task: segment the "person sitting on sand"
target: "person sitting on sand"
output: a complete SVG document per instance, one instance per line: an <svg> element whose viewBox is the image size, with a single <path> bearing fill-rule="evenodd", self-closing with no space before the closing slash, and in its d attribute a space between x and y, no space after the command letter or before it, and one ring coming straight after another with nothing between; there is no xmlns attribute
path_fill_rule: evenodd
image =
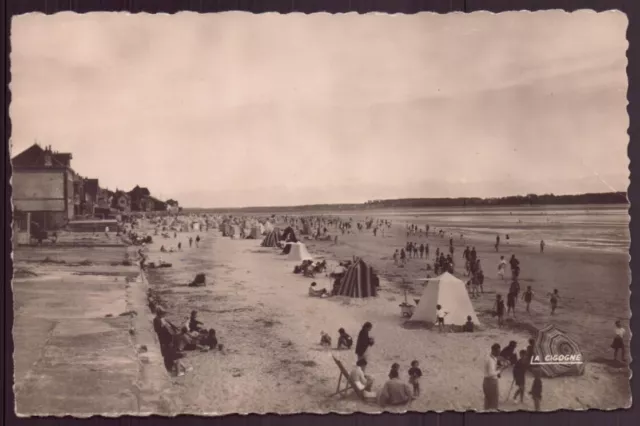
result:
<svg viewBox="0 0 640 426"><path fill-rule="evenodd" d="M339 332L339 336L337 344L337 349L351 349L352 345L353 345L353 341L352 337L348 334L346 332L344 328L341 328L337 331Z"/></svg>
<svg viewBox="0 0 640 426"><path fill-rule="evenodd" d="M393 363L391 366L389 375L388 376L390 379L392 376L392 375L394 372L399 373L400 365L397 363Z"/></svg>
<svg viewBox="0 0 640 426"><path fill-rule="evenodd" d="M508 345L502 349L499 356L503 363L507 363L513 366L517 361L517 357L516 352L517 342L511 340Z"/></svg>
<svg viewBox="0 0 640 426"><path fill-rule="evenodd" d="M366 354L368 350L374 343L374 339L369 336L369 334L372 329L372 323L366 322L359 333L356 344L355 352L359 360L362 359L366 359Z"/></svg>
<svg viewBox="0 0 640 426"><path fill-rule="evenodd" d="M366 372L367 362L365 359L361 359L356 362L355 368L351 371L350 376L356 387L363 393L366 398L371 398L375 397L375 393L372 392L372 389L374 382L373 378L365 373Z"/></svg>
<svg viewBox="0 0 640 426"><path fill-rule="evenodd" d="M200 326L205 325L197 319L197 311L193 310L191 313L188 325L188 331L191 332L199 332L203 330Z"/></svg>
<svg viewBox="0 0 640 426"><path fill-rule="evenodd" d="M471 316L467 316L467 320L462 329L463 332L474 332L474 324Z"/></svg>
<svg viewBox="0 0 640 426"><path fill-rule="evenodd" d="M201 350L214 350L218 348L218 340L216 335L216 331L213 329L209 329L208 331L204 331L201 335L200 346L199 344Z"/></svg>
<svg viewBox="0 0 640 426"><path fill-rule="evenodd" d="M614 351L613 358L614 361L617 361L618 357L618 351L621 355L621 361L624 362L626 361L625 356L625 351L624 338L626 331L622 326L620 321L615 321L615 335L611 347Z"/></svg>
<svg viewBox="0 0 640 426"><path fill-rule="evenodd" d="M389 380L385 383L378 396L378 403L381 407L388 406L392 406L405 405L414 399L413 391L407 383L401 381L399 371L392 369L389 375Z"/></svg>
<svg viewBox="0 0 640 426"><path fill-rule="evenodd" d="M312 282L309 288L309 296L312 297L322 297L326 295L327 291L326 289L317 289L317 285L316 282Z"/></svg>

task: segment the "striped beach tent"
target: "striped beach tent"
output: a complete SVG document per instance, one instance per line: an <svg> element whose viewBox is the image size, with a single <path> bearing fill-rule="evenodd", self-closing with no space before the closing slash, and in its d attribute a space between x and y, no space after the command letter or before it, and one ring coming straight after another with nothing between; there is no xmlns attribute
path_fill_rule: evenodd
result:
<svg viewBox="0 0 640 426"><path fill-rule="evenodd" d="M362 259L358 258L348 269L340 281L340 286L337 294L339 295L359 298L374 297L377 295L377 288L379 285L379 277L374 273L372 268L365 263Z"/></svg>
<svg viewBox="0 0 640 426"><path fill-rule="evenodd" d="M578 344L565 333L554 325L549 325L538 331L535 343L531 365L539 367L542 375L546 377L573 376L584 374L584 358L581 350Z"/></svg>
<svg viewBox="0 0 640 426"><path fill-rule="evenodd" d="M278 228L274 228L273 230L266 235L261 244L262 247L277 247L279 242L279 232L280 232Z"/></svg>

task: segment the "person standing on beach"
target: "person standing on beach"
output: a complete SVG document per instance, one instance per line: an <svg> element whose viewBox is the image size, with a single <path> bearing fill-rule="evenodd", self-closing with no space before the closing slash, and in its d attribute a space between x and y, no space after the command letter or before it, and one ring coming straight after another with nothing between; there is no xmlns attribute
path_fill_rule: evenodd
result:
<svg viewBox="0 0 640 426"><path fill-rule="evenodd" d="M499 382L498 380L501 376L498 367L498 357L500 353L500 346L498 343L494 343L491 347L490 355L486 359L484 365L484 378L483 382L484 404L484 410L497 410L499 403Z"/></svg>
<svg viewBox="0 0 640 426"><path fill-rule="evenodd" d="M624 338L626 331L622 326L620 321L615 321L615 335L611 347L614 351L613 358L614 361L617 361L618 355L619 351L621 355L621 361L624 362L626 361L625 356L625 351Z"/></svg>
<svg viewBox="0 0 640 426"><path fill-rule="evenodd" d="M443 332L445 329L445 318L448 313L449 312L444 312L442 306L437 304L436 309L436 316L439 332Z"/></svg>
<svg viewBox="0 0 640 426"><path fill-rule="evenodd" d="M421 260L422 259L424 254L424 251L425 247L423 243L422 242L419 248L420 256Z"/></svg>
<svg viewBox="0 0 640 426"><path fill-rule="evenodd" d="M397 266L398 266L398 261L399 253L397 249L396 249L393 255L394 265Z"/></svg>
<svg viewBox="0 0 640 426"><path fill-rule="evenodd" d="M551 315L555 315L555 312L557 308L559 297L559 293L557 289L554 289L553 293L548 293L549 298L550 296Z"/></svg>
<svg viewBox="0 0 640 426"><path fill-rule="evenodd" d="M514 395L514 401L518 401L518 395L520 398L520 403L523 403L525 388L526 372L528 368L527 350L519 350L519 356L520 356L518 360L515 364L513 370L513 379L517 389Z"/></svg>
<svg viewBox="0 0 640 426"><path fill-rule="evenodd" d="M193 244L193 238L191 237L189 237L189 247L191 248Z"/></svg>
<svg viewBox="0 0 640 426"><path fill-rule="evenodd" d="M542 383L540 375L540 370L536 368L533 372L534 376L534 380L530 392L529 392L534 402L535 411L540 411L541 406L542 392Z"/></svg>
<svg viewBox="0 0 640 426"><path fill-rule="evenodd" d="M366 357L369 347L373 346L374 342L374 339L370 337L369 333L371 332L373 326L371 322L366 322L360 331L357 339L356 344L355 352L359 360L366 360Z"/></svg>
<svg viewBox="0 0 640 426"><path fill-rule="evenodd" d="M498 326L501 328L503 324L504 313L505 309L504 302L501 295L496 295L496 300L494 304L494 310L498 319Z"/></svg>
<svg viewBox="0 0 640 426"><path fill-rule="evenodd" d="M540 243L540 253L544 253L545 244L544 240L541 240Z"/></svg>
<svg viewBox="0 0 640 426"><path fill-rule="evenodd" d="M523 294L522 298L525 302L526 308L526 312L530 314L530 306L533 296L533 294L531 286L527 286L526 290Z"/></svg>
<svg viewBox="0 0 640 426"><path fill-rule="evenodd" d="M497 253L499 250L500 241L500 237L498 234L496 237L496 240L495 249Z"/></svg>
<svg viewBox="0 0 640 426"><path fill-rule="evenodd" d="M196 246L197 247L199 247L200 237L198 234L195 240Z"/></svg>
<svg viewBox="0 0 640 426"><path fill-rule="evenodd" d="M402 250L401 248L400 252L400 256L401 264L404 265L406 264L406 254L403 248Z"/></svg>
<svg viewBox="0 0 640 426"><path fill-rule="evenodd" d="M418 257L418 247L416 243L414 243L413 246L413 257L416 258Z"/></svg>
<svg viewBox="0 0 640 426"><path fill-rule="evenodd" d="M500 256L500 261L498 265L498 276L502 279L504 280L505 278L505 272L507 263L504 258L504 256Z"/></svg>
<svg viewBox="0 0 640 426"><path fill-rule="evenodd" d="M507 296L507 314L508 316L510 312L515 319L515 307L516 303L517 293L510 291Z"/></svg>

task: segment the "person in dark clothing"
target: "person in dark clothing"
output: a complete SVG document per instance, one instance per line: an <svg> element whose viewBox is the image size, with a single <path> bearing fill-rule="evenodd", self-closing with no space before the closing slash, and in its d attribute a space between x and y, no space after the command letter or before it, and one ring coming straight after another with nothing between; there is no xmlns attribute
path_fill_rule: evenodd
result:
<svg viewBox="0 0 640 426"><path fill-rule="evenodd" d="M358 360L362 359L366 359L366 353L370 346L373 346L375 340L369 336L373 326L370 322L366 322L359 333L356 344L355 352L358 358Z"/></svg>
<svg viewBox="0 0 640 426"><path fill-rule="evenodd" d="M199 247L200 237L198 234L195 240L196 244L196 247Z"/></svg>
<svg viewBox="0 0 640 426"><path fill-rule="evenodd" d="M530 305L532 301L533 297L533 292L531 286L527 286L527 288L522 297L525 303L526 307L526 312L530 314Z"/></svg>
<svg viewBox="0 0 640 426"><path fill-rule="evenodd" d="M218 340L216 335L216 331L213 329L209 329L205 336L202 340L202 346L208 347L209 350L214 350L218 348Z"/></svg>
<svg viewBox="0 0 640 426"><path fill-rule="evenodd" d="M526 349L528 362L529 364L530 365L532 361L534 353L534 349L535 341L534 339L529 339L528 341L528 345Z"/></svg>
<svg viewBox="0 0 640 426"><path fill-rule="evenodd" d="M339 332L339 336L337 345L337 349L349 349L352 347L353 341L350 335L346 333L346 332L343 327L338 330Z"/></svg>
<svg viewBox="0 0 640 426"><path fill-rule="evenodd" d="M199 326L205 325L202 322L198 321L197 316L197 311L193 310L190 317L188 326L189 332L199 332L203 329Z"/></svg>
<svg viewBox="0 0 640 426"><path fill-rule="evenodd" d="M514 400L517 400L520 396L520 403L524 402L523 401L525 390L525 381L526 373L528 366L527 350L521 350L519 353L520 357L514 366L513 373L514 382L517 388L517 389L514 395Z"/></svg>
<svg viewBox="0 0 640 426"><path fill-rule="evenodd" d="M169 372L173 372L175 369L175 363L179 357L173 346L174 334L176 334L177 330L165 317L166 313L159 305L156 309L156 316L152 322L160 344L161 354L163 358L165 367Z"/></svg>
<svg viewBox="0 0 640 426"><path fill-rule="evenodd" d="M474 330L474 324L472 320L471 316L467 316L467 320L465 324L463 326L463 332L473 332Z"/></svg>
<svg viewBox="0 0 640 426"><path fill-rule="evenodd" d="M498 326L502 328L505 308L504 303L504 302L501 295L496 295L496 301L494 305L494 312L495 312L498 319Z"/></svg>
<svg viewBox="0 0 640 426"><path fill-rule="evenodd" d="M501 350L500 355L501 358L506 361L513 365L517 362L518 358L515 352L517 346L517 342L513 341L510 341L508 345L504 348Z"/></svg>
<svg viewBox="0 0 640 426"><path fill-rule="evenodd" d="M534 373L534 380L530 392L529 392L532 397L533 401L534 401L535 411L540 411L540 408L542 396L542 383L539 370L535 368Z"/></svg>
<svg viewBox="0 0 640 426"><path fill-rule="evenodd" d="M515 308L516 302L515 302L517 295L517 294L512 291L510 291L507 296L507 314L508 316L510 312L515 318Z"/></svg>
<svg viewBox="0 0 640 426"><path fill-rule="evenodd" d="M420 379L422 376L422 372L419 366L419 361L415 360L411 362L411 367L408 372L410 385L411 383L413 387L414 396L420 396Z"/></svg>

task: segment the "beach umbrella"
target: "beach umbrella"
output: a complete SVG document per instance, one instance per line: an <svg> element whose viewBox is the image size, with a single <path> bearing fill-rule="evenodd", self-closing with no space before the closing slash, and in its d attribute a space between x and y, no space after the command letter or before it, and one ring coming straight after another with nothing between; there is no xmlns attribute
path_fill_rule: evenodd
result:
<svg viewBox="0 0 640 426"><path fill-rule="evenodd" d="M578 344L573 340L563 331L553 325L549 325L538 331L538 333L534 348L534 356L531 363L532 366L538 366L542 374L547 377L554 377L576 375L582 375L584 372L584 366L582 353Z"/></svg>

